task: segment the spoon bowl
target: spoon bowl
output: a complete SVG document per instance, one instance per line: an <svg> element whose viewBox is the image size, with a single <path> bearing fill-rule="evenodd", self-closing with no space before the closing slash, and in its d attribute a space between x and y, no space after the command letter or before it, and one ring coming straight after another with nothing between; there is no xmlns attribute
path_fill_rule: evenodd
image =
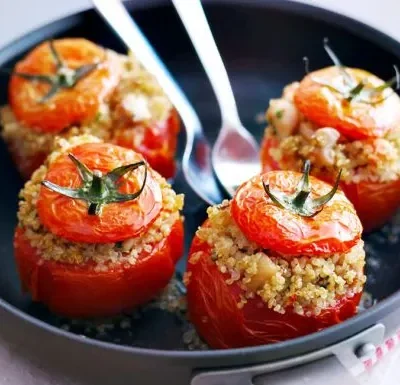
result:
<svg viewBox="0 0 400 385"><path fill-rule="evenodd" d="M201 62L210 81L217 98L222 118L222 125L212 152L212 162L215 173L224 190L232 197L240 184L260 172L259 146L254 138L242 124L240 120L236 103L230 81L207 20L200 0L172 0L175 7L188 33Z"/></svg>
<svg viewBox="0 0 400 385"><path fill-rule="evenodd" d="M252 176L260 172L260 168L259 147L253 136L242 126L237 126L233 127L225 123L220 132L212 151L212 163L216 174L220 182L230 196L234 195L235 191L239 185L247 180Z"/></svg>

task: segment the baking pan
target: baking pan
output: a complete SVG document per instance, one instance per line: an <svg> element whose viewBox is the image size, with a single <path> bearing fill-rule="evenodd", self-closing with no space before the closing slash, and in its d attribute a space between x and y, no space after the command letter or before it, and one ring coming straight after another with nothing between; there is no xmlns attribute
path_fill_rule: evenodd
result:
<svg viewBox="0 0 400 385"><path fill-rule="evenodd" d="M344 351L352 352L364 343L380 343L385 333L384 318L400 307L400 238L400 217L387 224L379 231L365 237L367 254L367 290L372 306L346 322L311 335L283 342L257 347L223 350L188 350L183 337L185 328L190 327L184 319L154 307L132 316L128 327L117 327L106 333L95 332L87 324L58 318L38 304L34 304L21 290L13 257L12 239L16 221L17 195L22 183L2 142L0 146L0 174L3 182L0 192L0 306L42 330L43 344L57 337L81 351L83 359L90 359L84 352L107 352L108 356L129 361L131 381L136 384L158 384L173 376L176 384L188 384L191 378L194 384L250 384L255 375L307 362ZM283 86L304 76L303 56L309 56L311 69L329 65L329 60L322 47L323 38L327 36L344 63L350 66L364 68L384 79L392 75L392 64L400 62L400 44L382 33L349 18L308 5L286 1L258 0L206 1L205 9L231 78L243 123L260 140L265 125L256 118L265 110L270 98L279 96ZM140 9L133 9L136 2L126 3L135 19L184 90L198 112L210 141L215 139L220 120L216 101L205 75L173 8L166 1L142 2ZM91 9L56 21L24 36L0 50L0 64L9 67L32 46L49 37L82 36L123 53L124 48L100 17ZM185 183L179 172L173 184L177 191L186 193L186 246L190 241L194 232L205 216L205 205ZM7 78L1 77L0 82L0 103L7 103ZM178 264L178 280L185 267L185 259ZM182 132L180 150L182 154L184 136ZM217 368L224 371L219 375L215 372Z"/></svg>

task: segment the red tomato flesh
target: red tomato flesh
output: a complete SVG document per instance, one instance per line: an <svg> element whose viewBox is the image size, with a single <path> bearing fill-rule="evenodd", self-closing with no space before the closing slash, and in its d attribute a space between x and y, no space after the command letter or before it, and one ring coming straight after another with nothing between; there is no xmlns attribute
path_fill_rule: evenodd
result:
<svg viewBox="0 0 400 385"><path fill-rule="evenodd" d="M237 348L272 343L306 335L341 322L355 315L362 293L357 294L350 298L346 297L339 298L337 304L333 307L324 309L319 315L303 316L296 313L289 307L285 309L285 313L281 314L267 307L258 295L252 299L248 299L242 309L237 306L241 299L242 290L237 283L227 284L228 274L222 274L215 263L211 259L211 252L210 247L195 236L191 249L187 269L188 279L187 288L188 310L190 319L203 339L213 348L218 349Z"/></svg>
<svg viewBox="0 0 400 385"><path fill-rule="evenodd" d="M108 271L95 271L94 263L75 265L41 258L40 252L31 245L21 228L16 228L14 243L16 261L23 288L31 293L33 300L46 304L50 310L57 314L69 317L88 317L111 316L133 308L150 300L160 292L168 283L174 274L175 264L183 253L183 228L182 221L178 219L173 226L170 234L160 242L155 245L151 253L142 252L138 257L135 264L118 265L108 264Z"/></svg>

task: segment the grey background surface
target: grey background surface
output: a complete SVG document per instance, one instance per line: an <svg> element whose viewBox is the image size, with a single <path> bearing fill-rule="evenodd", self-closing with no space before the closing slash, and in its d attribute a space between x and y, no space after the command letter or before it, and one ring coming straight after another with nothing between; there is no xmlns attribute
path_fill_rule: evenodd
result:
<svg viewBox="0 0 400 385"><path fill-rule="evenodd" d="M0 0L0 46L44 23L75 12L82 9L89 8L91 4L90 0ZM354 17L375 27L376 27L400 40L400 26L398 22L398 16L400 12L400 0L296 0L323 7ZM135 3L142 4L156 1L154 0L135 0Z"/></svg>

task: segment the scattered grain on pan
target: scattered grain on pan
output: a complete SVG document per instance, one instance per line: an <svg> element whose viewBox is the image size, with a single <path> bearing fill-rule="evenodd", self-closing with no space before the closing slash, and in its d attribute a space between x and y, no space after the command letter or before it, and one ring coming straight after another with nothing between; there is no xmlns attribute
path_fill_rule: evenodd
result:
<svg viewBox="0 0 400 385"><path fill-rule="evenodd" d="M367 310L373 306L377 303L377 299L373 298L372 294L366 291L362 293L362 295L359 306L358 307L358 312L361 312Z"/></svg>
<svg viewBox="0 0 400 385"><path fill-rule="evenodd" d="M254 119L257 124L265 124L267 121L265 115L265 113L264 112L260 112L257 114L256 115Z"/></svg>
<svg viewBox="0 0 400 385"><path fill-rule="evenodd" d="M191 351L196 350L208 350L209 348L207 344L200 338L195 329L193 325L189 325L187 330L183 335L183 341L187 349L187 350Z"/></svg>
<svg viewBox="0 0 400 385"><path fill-rule="evenodd" d="M123 319L120 323L121 330L122 329L128 329L132 326L131 321L130 319L127 318Z"/></svg>
<svg viewBox="0 0 400 385"><path fill-rule="evenodd" d="M128 313L114 317L102 319L91 320L71 319L73 320L60 319L56 320L56 324L61 328L86 338L92 338L112 343L137 346L138 343L143 347L145 347L149 344L154 344L154 341L144 342L139 337L139 343L136 333L139 327L143 327L148 319L153 317L154 310L158 310L170 314L175 320L175 327L179 328L181 340L176 342L176 349L193 350L205 350L209 348L198 335L193 325L188 321L186 313L187 309L186 303L185 290L181 280L175 276L160 295L152 301L140 308ZM162 325L157 325L156 327L165 327Z"/></svg>
<svg viewBox="0 0 400 385"><path fill-rule="evenodd" d="M167 287L163 291L155 301L151 303L146 307L151 308L158 308L169 312L175 314L181 318L186 316L187 307L185 293L186 295L186 289L180 280L176 279L171 280Z"/></svg>

